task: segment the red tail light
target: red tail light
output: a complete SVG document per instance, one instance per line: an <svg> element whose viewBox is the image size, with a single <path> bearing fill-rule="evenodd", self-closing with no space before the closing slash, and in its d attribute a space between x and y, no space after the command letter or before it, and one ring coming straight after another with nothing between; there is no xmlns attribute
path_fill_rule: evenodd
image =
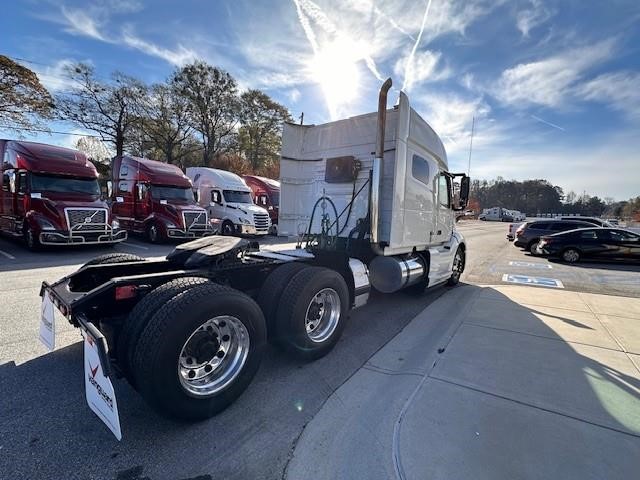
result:
<svg viewBox="0 0 640 480"><path fill-rule="evenodd" d="M115 292L115 300L123 300L132 298L137 295L137 287L134 285L127 285L125 286L116 287Z"/></svg>

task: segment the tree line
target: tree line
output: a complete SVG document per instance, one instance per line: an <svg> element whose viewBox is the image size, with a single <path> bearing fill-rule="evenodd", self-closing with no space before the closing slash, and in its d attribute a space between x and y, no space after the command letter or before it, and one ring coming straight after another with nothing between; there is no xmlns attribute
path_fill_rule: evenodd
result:
<svg viewBox="0 0 640 480"><path fill-rule="evenodd" d="M177 69L163 82L149 85L137 78L115 71L108 80L98 78L92 65L80 63L65 66L64 73L69 89L53 97L43 86L34 72L5 56L0 56L0 126L21 129L46 128L46 120L62 120L95 133L102 141L111 146L116 155L131 154L176 164L183 168L196 165L227 169L239 173L253 173L278 178L282 123L292 119L288 109L262 91L251 89L240 92L235 77L222 69L199 60ZM78 147L93 156L102 148L89 137L78 140Z"/></svg>
<svg viewBox="0 0 640 480"><path fill-rule="evenodd" d="M479 212L484 208L501 207L519 211L529 215L535 215L548 213L555 214L576 214L586 216L600 216L633 219L640 221L640 197L633 198L626 201L616 201L608 196L602 199L597 196L591 196L584 193L580 195L572 191L565 194L562 187L556 186L544 179L537 179L520 181L508 180L499 177L495 180L473 180L471 186L469 208Z"/></svg>

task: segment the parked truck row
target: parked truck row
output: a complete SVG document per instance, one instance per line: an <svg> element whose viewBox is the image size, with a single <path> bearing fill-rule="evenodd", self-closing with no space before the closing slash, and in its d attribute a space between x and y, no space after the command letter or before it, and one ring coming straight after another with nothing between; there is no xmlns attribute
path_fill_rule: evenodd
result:
<svg viewBox="0 0 640 480"><path fill-rule="evenodd" d="M85 354L85 389L89 406L119 439L121 432L115 390L110 378L123 375L153 408L165 415L191 420L208 418L230 405L248 386L259 367L267 340L296 357L311 361L327 354L338 342L346 324L349 310L366 304L372 288L386 294L406 290L417 294L439 284L457 285L465 266L466 243L455 227L454 216L466 207L470 180L465 174L450 173L443 143L433 129L410 107L408 98L401 91L398 105L387 111L388 78L380 90L378 112L315 126L288 124L284 125L281 159L281 195L279 229L302 233L299 248L286 251L262 250L258 244L235 236L209 236L180 245L164 259L152 261L129 255L113 254L94 259L77 271L52 284L43 281L41 292L43 302L40 335L46 345L55 345L55 309L83 333ZM237 193L247 193L236 184L214 189L202 170L186 172L195 181L201 206L230 208L229 215L250 215Z"/></svg>
<svg viewBox="0 0 640 480"><path fill-rule="evenodd" d="M80 151L32 142L0 140L0 156L2 163L0 182L0 233L23 239L29 249L36 250L45 245L113 244L126 240L128 232L141 235L153 243L174 239L181 240L198 238L216 233L258 235L277 232L279 197L279 182L249 175L245 180L230 172L209 168L189 168L186 175L176 166L148 159L129 156L116 157L112 161L107 195L102 195L95 166Z"/></svg>

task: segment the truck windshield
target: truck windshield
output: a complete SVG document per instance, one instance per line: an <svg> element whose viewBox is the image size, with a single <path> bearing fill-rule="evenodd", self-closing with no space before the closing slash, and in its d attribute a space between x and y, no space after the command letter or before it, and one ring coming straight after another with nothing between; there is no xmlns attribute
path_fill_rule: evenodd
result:
<svg viewBox="0 0 640 480"><path fill-rule="evenodd" d="M32 173L30 176L31 192L48 192L71 193L78 193L94 195L98 196L101 193L97 179L93 178L84 178L60 176L55 176Z"/></svg>
<svg viewBox="0 0 640 480"><path fill-rule="evenodd" d="M181 200L190 202L194 202L194 197L193 192L191 188L177 187L165 186L151 185L151 193L153 197L158 200Z"/></svg>
<svg viewBox="0 0 640 480"><path fill-rule="evenodd" d="M249 204L253 203L251 196L249 192L241 191L228 190L224 190L223 192L226 203L238 203Z"/></svg>

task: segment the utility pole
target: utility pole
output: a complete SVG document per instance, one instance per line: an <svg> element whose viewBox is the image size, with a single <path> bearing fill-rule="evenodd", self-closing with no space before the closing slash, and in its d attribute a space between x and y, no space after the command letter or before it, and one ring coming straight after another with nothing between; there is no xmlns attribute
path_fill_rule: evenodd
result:
<svg viewBox="0 0 640 480"><path fill-rule="evenodd" d="M300 119L300 125L303 125L304 116L304 112L301 112Z"/></svg>
<svg viewBox="0 0 640 480"><path fill-rule="evenodd" d="M471 177L470 176L470 169L471 161L472 149L474 132L475 124L475 114L472 119L472 129L471 134L470 145L468 163L468 167L467 176Z"/></svg>

